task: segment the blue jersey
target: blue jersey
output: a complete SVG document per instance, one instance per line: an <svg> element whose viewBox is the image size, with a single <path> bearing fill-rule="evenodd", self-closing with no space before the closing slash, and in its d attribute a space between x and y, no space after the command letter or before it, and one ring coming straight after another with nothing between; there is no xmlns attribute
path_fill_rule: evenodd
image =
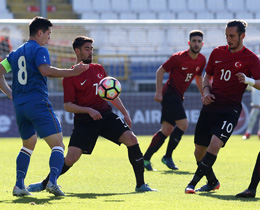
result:
<svg viewBox="0 0 260 210"><path fill-rule="evenodd" d="M16 50L11 52L7 57L7 59L11 67L13 74L12 92L13 96L13 101L14 105L16 105L31 101L40 100L44 100L48 98L47 77L44 77L38 69L41 64L50 64L50 59L48 50L44 47L40 46L36 41L30 40L25 43Z"/></svg>

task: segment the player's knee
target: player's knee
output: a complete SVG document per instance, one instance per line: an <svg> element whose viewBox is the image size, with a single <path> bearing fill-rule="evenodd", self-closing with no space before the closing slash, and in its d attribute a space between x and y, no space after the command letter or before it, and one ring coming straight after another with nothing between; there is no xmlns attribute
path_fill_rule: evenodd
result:
<svg viewBox="0 0 260 210"><path fill-rule="evenodd" d="M188 121L186 121L188 120L184 121L181 123L180 123L177 125L179 129L181 129L184 133L188 128Z"/></svg>
<svg viewBox="0 0 260 210"><path fill-rule="evenodd" d="M132 131L127 131L120 137L119 141L129 147L130 146L132 146L138 143L137 137L134 135Z"/></svg>

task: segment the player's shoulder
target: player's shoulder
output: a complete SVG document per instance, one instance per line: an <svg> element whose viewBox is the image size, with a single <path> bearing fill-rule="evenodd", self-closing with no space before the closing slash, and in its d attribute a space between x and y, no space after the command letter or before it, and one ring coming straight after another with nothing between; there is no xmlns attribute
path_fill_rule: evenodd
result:
<svg viewBox="0 0 260 210"><path fill-rule="evenodd" d="M96 63L92 63L91 62L90 67L97 68L102 68L104 67L100 64Z"/></svg>

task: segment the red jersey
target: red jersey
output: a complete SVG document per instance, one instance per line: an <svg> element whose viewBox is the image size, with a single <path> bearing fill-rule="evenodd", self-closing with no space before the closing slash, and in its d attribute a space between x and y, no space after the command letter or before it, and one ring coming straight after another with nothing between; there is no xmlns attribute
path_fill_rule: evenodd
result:
<svg viewBox="0 0 260 210"><path fill-rule="evenodd" d="M248 77L252 77L257 80L260 79L260 65L259 58L251 51L245 47L238 52L232 53L229 51L228 46L221 46L214 49L211 54L207 65L206 70L207 74L213 76L213 80L211 93L216 97L215 101L209 105L203 107L208 107L212 109L216 108L227 109L227 107L241 107L241 103L242 97L247 85L239 82L236 73L240 72L244 73Z"/></svg>
<svg viewBox="0 0 260 210"><path fill-rule="evenodd" d="M107 76L107 75L103 67L99 64L95 64L91 63L88 70L77 76L71 77L66 77L63 79L64 97L64 103L71 102L80 106L86 107L90 107L100 112L101 114L109 110L112 110L111 106L109 105L107 101L103 100L98 94L98 85L100 80ZM83 115L81 114L75 114L75 116L79 115Z"/></svg>
<svg viewBox="0 0 260 210"><path fill-rule="evenodd" d="M183 98L183 96L185 92L196 75L201 75L204 68L206 64L206 60L205 56L200 53L198 55L196 59L192 59L189 55L188 50L184 51L181 51L174 54L161 66L165 69L165 71L169 73L169 78L163 88L163 93L176 93L179 97ZM169 90L169 86L171 87Z"/></svg>

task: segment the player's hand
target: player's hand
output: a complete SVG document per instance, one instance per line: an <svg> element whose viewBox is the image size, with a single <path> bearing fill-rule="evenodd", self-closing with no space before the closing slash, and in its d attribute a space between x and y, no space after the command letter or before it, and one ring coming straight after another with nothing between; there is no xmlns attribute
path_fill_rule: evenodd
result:
<svg viewBox="0 0 260 210"><path fill-rule="evenodd" d="M163 98L162 93L157 93L156 91L154 98L155 101L159 103L161 102Z"/></svg>
<svg viewBox="0 0 260 210"><path fill-rule="evenodd" d="M96 110L91 108L91 109L88 114L92 117L93 120L98 120L102 119L102 115L100 114L101 113Z"/></svg>
<svg viewBox="0 0 260 210"><path fill-rule="evenodd" d="M124 119L127 124L131 129L132 125L132 121L128 113L125 115L124 114Z"/></svg>
<svg viewBox="0 0 260 210"><path fill-rule="evenodd" d="M210 94L205 94L203 98L203 100L202 100L204 105L208 105L212 103L213 101L214 103L215 97L214 95L209 93Z"/></svg>
<svg viewBox="0 0 260 210"><path fill-rule="evenodd" d="M82 62L74 66L73 70L74 72L74 76L78 76L79 75L85 71L89 69L89 64L83 64Z"/></svg>
<svg viewBox="0 0 260 210"><path fill-rule="evenodd" d="M235 75L238 77L238 81L241 83L248 84L252 86L256 85L255 84L255 80L246 76L244 73L242 73L240 72Z"/></svg>
<svg viewBox="0 0 260 210"><path fill-rule="evenodd" d="M238 79L239 83L244 83L245 81L245 74L244 74L240 72L235 75L239 78Z"/></svg>

